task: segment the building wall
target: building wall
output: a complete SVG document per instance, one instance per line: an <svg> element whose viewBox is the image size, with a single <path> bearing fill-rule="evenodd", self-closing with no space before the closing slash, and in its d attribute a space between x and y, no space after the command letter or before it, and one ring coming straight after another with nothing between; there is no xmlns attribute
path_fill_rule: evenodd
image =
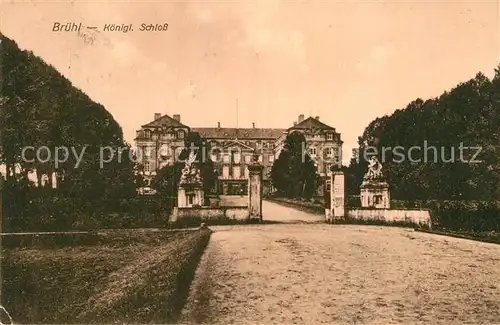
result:
<svg viewBox="0 0 500 325"><path fill-rule="evenodd" d="M339 164L341 161L342 142L339 134L332 131L314 130L295 130L291 129L286 133L297 132L302 133L305 137L309 155L317 165L318 173L322 176L326 176L332 165ZM276 158L279 157L279 154L283 148L286 135L277 140L276 147Z"/></svg>
<svg viewBox="0 0 500 325"><path fill-rule="evenodd" d="M173 164L178 158L180 151L184 146L184 139L187 135L189 131L189 127L173 127L167 128L147 127L143 127L136 132L136 140L137 155L142 156L138 159L141 163L143 176L147 187L159 169L169 164Z"/></svg>
<svg viewBox="0 0 500 325"><path fill-rule="evenodd" d="M361 220L379 220L389 222L405 222L412 223L416 225L425 225L431 228L431 218L429 210L421 209L410 210L410 209L401 210L393 209L367 209L360 208L356 209L347 209L347 215L349 218Z"/></svg>
<svg viewBox="0 0 500 325"><path fill-rule="evenodd" d="M190 208L182 208L174 207L172 214L169 218L169 222L174 222L182 220L184 218L196 217L201 218L201 220L215 219L226 218L236 220L246 220L249 216L248 207L228 207L212 208L208 207Z"/></svg>
<svg viewBox="0 0 500 325"><path fill-rule="evenodd" d="M254 152L259 154L258 161L264 166L263 175L264 192L270 192L270 174L273 163L278 158L283 146L287 134L295 131L303 133L306 138L309 153L317 165L318 173L325 177L332 164L338 164L341 159L342 142L338 133L331 127L308 129L295 129L294 127L304 120L302 114L292 128L285 130L273 129L272 136L264 136L239 138L233 134L222 135L217 132L218 136L208 136L200 133L200 135L210 142L212 148L222 148L222 157L211 157L218 173L218 189L225 194L225 189L239 186L246 189L248 177L246 166L253 158ZM151 127L146 126L137 131L136 144L139 153L144 153L142 166L145 182L149 184L159 169L168 164L172 164L184 144L184 138L191 129L187 126ZM223 158L223 156L231 156L231 147L237 148L241 155L238 163L230 158ZM231 129L240 130L242 134L251 133L250 131L267 130L272 129ZM180 115L174 115L175 120L180 121ZM239 168L240 173L235 173L235 168ZM155 114L155 119L161 117Z"/></svg>

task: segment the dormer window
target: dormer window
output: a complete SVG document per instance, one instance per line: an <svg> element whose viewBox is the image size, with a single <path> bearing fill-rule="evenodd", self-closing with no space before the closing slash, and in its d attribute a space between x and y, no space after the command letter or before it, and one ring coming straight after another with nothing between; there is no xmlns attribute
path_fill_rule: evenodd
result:
<svg viewBox="0 0 500 325"><path fill-rule="evenodd" d="M151 131L149 130L145 130L144 133L144 137L147 138L151 138Z"/></svg>
<svg viewBox="0 0 500 325"><path fill-rule="evenodd" d="M327 140L331 140L329 141L333 140L333 133L327 133Z"/></svg>
<svg viewBox="0 0 500 325"><path fill-rule="evenodd" d="M184 132L181 130L177 132L177 138L179 139L183 139L184 137Z"/></svg>

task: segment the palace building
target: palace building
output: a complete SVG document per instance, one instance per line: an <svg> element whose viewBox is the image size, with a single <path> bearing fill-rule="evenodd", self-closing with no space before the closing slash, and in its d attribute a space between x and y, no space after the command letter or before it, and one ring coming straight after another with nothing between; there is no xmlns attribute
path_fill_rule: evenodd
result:
<svg viewBox="0 0 500 325"><path fill-rule="evenodd" d="M184 139L188 132L198 132L200 136L210 143L211 151L211 158L215 165L218 176L218 183L215 189L219 194L228 195L246 194L247 190L248 170L246 166L252 162L254 155L264 167L263 178L263 186L265 194L273 189L270 180L270 174L273 163L283 148L285 138L288 133L295 132L303 133L307 142L306 149L315 162L320 176L326 176L331 165L338 164L341 160L342 141L338 132L332 127L320 121L318 116L305 118L301 114L289 129L257 128L254 122L252 128L235 128L221 127L220 123L215 127L190 127L181 123L181 116L177 114L171 116L155 113L154 119L137 130L135 141L138 152L142 154L141 165L141 172L148 188L159 169L174 162L180 151L184 146Z"/></svg>

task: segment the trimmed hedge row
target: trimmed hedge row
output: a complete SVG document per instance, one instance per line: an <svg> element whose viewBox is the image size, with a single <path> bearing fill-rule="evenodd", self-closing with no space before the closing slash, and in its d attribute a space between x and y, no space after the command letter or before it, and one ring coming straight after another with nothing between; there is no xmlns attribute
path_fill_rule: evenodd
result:
<svg viewBox="0 0 500 325"><path fill-rule="evenodd" d="M496 231L500 230L500 201L430 201L425 205L431 212L432 225L437 228L459 231L471 231L475 232Z"/></svg>
<svg viewBox="0 0 500 325"><path fill-rule="evenodd" d="M137 228L164 227L168 222L168 217L172 208L172 202L165 201L158 197L138 197L130 199L110 202L104 201L98 203L88 204L73 198L41 197L31 201L21 210L7 210L4 218L3 231L8 232L80 231L107 228Z"/></svg>

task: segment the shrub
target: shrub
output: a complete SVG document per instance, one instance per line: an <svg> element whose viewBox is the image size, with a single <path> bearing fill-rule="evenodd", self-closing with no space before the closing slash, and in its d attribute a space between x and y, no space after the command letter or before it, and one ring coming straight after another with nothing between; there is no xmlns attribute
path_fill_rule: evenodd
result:
<svg viewBox="0 0 500 325"><path fill-rule="evenodd" d="M427 205L431 212L432 225L438 228L453 230L457 231L464 230L477 232L488 231L496 231L500 230L500 202L496 201L429 201Z"/></svg>

